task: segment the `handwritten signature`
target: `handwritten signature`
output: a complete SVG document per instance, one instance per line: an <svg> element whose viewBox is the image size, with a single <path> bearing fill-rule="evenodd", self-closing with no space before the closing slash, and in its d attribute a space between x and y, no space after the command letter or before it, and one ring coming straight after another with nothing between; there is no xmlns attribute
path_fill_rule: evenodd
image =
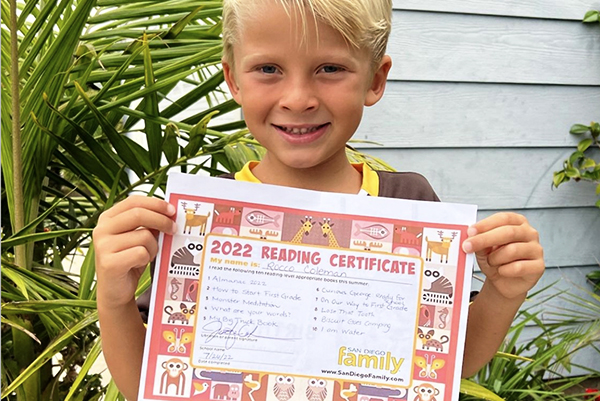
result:
<svg viewBox="0 0 600 401"><path fill-rule="evenodd" d="M268 336L255 334L260 326L238 320L233 321L229 320L224 322L218 319L215 319L205 324L201 329L205 332L209 332L209 334L206 338L205 343L209 343L216 338L225 338L225 349L231 349L235 344L238 339L248 338L252 337L258 339L262 339L286 341L297 341L303 338L290 337Z"/></svg>
<svg viewBox="0 0 600 401"><path fill-rule="evenodd" d="M205 343L208 343L218 336L225 339L225 349L231 349L238 339L251 337L258 329L258 325L247 324L242 322L236 321L229 327L219 320L213 320L202 327L203 331L211 332L206 339Z"/></svg>

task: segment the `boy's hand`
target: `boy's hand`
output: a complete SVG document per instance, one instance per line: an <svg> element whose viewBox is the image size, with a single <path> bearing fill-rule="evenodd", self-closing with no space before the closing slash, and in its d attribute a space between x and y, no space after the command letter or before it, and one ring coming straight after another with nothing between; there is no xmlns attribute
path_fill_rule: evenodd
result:
<svg viewBox="0 0 600 401"><path fill-rule="evenodd" d="M98 302L106 307L119 307L133 301L139 278L147 264L154 259L158 250L157 236L159 231L171 234L175 232L175 223L170 219L175 213L175 208L165 201L155 198L140 196L132 196L102 213L99 218L97 226L93 232L93 236L98 284Z"/></svg>
<svg viewBox="0 0 600 401"><path fill-rule="evenodd" d="M524 216L514 213L497 213L472 225L468 230L469 237L463 244L463 250L468 253L474 252L479 266L486 277L486 281L493 285L499 294L508 299L519 297L525 297L527 292L535 285L544 272L543 249L539 242L538 232L530 225Z"/></svg>

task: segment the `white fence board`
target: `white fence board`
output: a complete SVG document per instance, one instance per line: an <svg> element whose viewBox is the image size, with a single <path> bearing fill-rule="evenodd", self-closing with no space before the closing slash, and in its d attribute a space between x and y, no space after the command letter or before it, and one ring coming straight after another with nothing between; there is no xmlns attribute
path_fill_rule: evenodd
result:
<svg viewBox="0 0 600 401"><path fill-rule="evenodd" d="M365 115L354 138L378 142L387 147L421 147L425 143L446 147L540 147L573 146L580 140L569 133L570 126L576 123L587 123L600 119L600 87L485 84L434 82L405 82L391 81L387 83L386 93L377 105L365 109Z"/></svg>
<svg viewBox="0 0 600 401"><path fill-rule="evenodd" d="M445 12L479 14L523 17L578 20L582 20L585 12L591 9L600 9L600 2L596 0L505 0L501 1L493 0L430 0L426 1L418 0L393 0L393 8L401 10L440 11Z"/></svg>
<svg viewBox="0 0 600 401"><path fill-rule="evenodd" d="M475 203L482 209L515 209L590 206L594 204L597 198L594 193L594 187L591 183L581 182L577 183L571 182L562 185L557 189L551 189L553 171L561 169L563 162L576 148L536 148L446 149L432 148L440 144L423 135L419 139L423 147L431 145L432 149L364 149L365 153L381 158L398 171L415 171L424 175L430 182L440 198L448 202L467 203Z"/></svg>
<svg viewBox="0 0 600 401"><path fill-rule="evenodd" d="M395 11L393 21L393 27L388 49L395 65L391 72L391 79L400 80L523 83L541 83L587 85L600 85L600 75L597 70L600 63L600 35L596 26L588 26L579 22L552 20L543 20L407 11Z"/></svg>

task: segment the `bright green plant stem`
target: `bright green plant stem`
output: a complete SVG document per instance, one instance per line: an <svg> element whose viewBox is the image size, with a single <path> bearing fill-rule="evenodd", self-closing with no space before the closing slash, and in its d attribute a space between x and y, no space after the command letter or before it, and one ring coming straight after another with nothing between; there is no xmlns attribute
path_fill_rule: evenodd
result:
<svg viewBox="0 0 600 401"><path fill-rule="evenodd" d="M12 128L12 146L14 198L14 215L13 230L18 231L22 229L25 223L24 218L22 182L22 154L20 110L19 75L19 53L17 33L17 9L16 0L10 0L11 63ZM19 329L11 328L14 348L24 351L15 354L19 366L27 366L35 359L33 339ZM34 400L39 399L41 394L40 373L36 372L25 382L21 391L17 393L17 400ZM26 269L30 268L27 262L27 246L23 244L15 247L15 258L16 264ZM28 317L24 316L23 325L27 330L32 330L33 326Z"/></svg>
<svg viewBox="0 0 600 401"><path fill-rule="evenodd" d="M11 87L12 107L12 139L14 194L14 217L13 228L14 232L19 231L24 225L24 219L22 181L22 163L20 119L19 77L19 53L17 33L17 10L16 0L10 0L10 11L11 15L10 19L11 45L11 77L12 83ZM26 261L26 245L21 245L15 248L15 252L16 264L24 268L28 268Z"/></svg>

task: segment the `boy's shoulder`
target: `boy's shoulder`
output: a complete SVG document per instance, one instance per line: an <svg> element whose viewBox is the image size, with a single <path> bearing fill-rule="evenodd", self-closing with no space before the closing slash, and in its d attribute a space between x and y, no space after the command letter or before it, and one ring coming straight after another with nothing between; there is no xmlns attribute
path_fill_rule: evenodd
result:
<svg viewBox="0 0 600 401"><path fill-rule="evenodd" d="M395 198L413 200L434 201L436 202L441 201L425 177L420 174L412 172L401 172L375 171L379 178L379 191L378 196L383 197Z"/></svg>

